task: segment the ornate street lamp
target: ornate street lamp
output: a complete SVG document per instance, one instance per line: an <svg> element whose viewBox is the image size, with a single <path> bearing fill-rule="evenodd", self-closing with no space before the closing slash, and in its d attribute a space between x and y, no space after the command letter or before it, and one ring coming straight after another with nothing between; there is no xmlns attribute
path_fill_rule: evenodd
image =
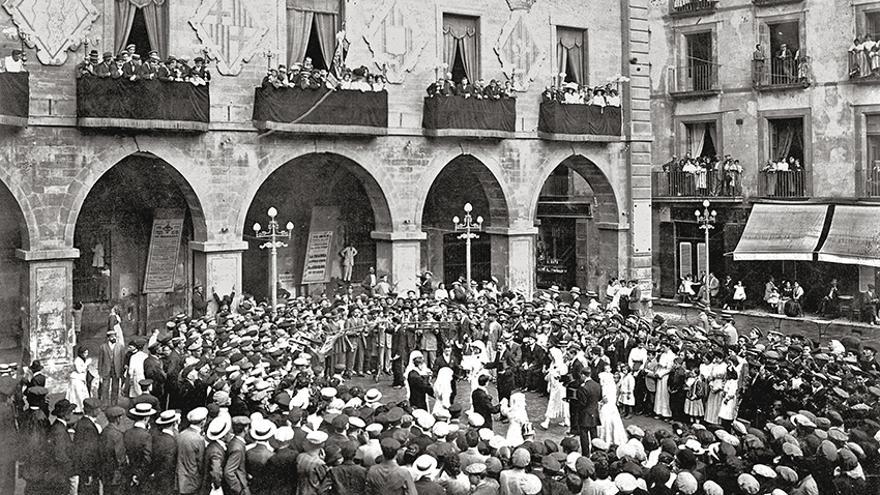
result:
<svg viewBox="0 0 880 495"><path fill-rule="evenodd" d="M466 241L466 276L467 290L470 290L471 278L471 240L479 238L475 231L481 231L483 220L482 216L476 216L475 222L471 214L472 206L469 202L464 205L465 215L463 221L456 215L452 220L456 231L463 231L463 233L457 237Z"/></svg>
<svg viewBox="0 0 880 495"><path fill-rule="evenodd" d="M267 241L259 246L262 249L270 249L270 269L272 314L276 314L278 277L277 266L277 251L279 247L286 247L287 243L283 241L291 239L292 231L294 226L292 222L286 223L286 230L279 230L276 218L278 213L276 207L270 207L267 213L270 218L267 230L263 231L261 226L258 222L253 225L255 236L259 239L266 239Z"/></svg>
<svg viewBox="0 0 880 495"><path fill-rule="evenodd" d="M706 308L710 307L711 297L708 285L709 281L710 265L709 234L710 230L714 228L714 223L716 223L716 210L709 210L710 202L707 200L703 200L703 210L695 209L695 216L700 228L704 231L705 241L705 260L706 276L703 282L705 285L705 298Z"/></svg>

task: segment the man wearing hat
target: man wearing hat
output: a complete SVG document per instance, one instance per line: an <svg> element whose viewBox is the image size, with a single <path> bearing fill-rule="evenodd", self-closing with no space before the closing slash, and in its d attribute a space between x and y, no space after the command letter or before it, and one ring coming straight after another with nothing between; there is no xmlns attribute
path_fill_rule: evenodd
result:
<svg viewBox="0 0 880 495"><path fill-rule="evenodd" d="M152 493L161 494L172 494L176 492L177 482L177 443L176 439L178 426L180 422L180 414L174 410L166 410L159 415L155 422L158 432L152 435Z"/></svg>
<svg viewBox="0 0 880 495"><path fill-rule="evenodd" d="M51 459L47 467L49 493L67 493L76 486L76 467L74 463L74 444L68 432L68 426L71 421L76 405L65 399L60 399L54 406L52 414L56 419L49 429L47 450L51 453Z"/></svg>
<svg viewBox="0 0 880 495"><path fill-rule="evenodd" d="M108 423L103 429L100 436L101 482L104 495L121 495L128 486L125 482L125 471L126 451L124 443L124 435L121 425L121 420L126 411L118 406L112 406L104 410Z"/></svg>
<svg viewBox="0 0 880 495"><path fill-rule="evenodd" d="M275 424L267 419L259 418L252 422L249 434L254 443L249 446L246 455L246 471L249 478L249 488L252 495L271 494L271 476L266 470L267 461L273 456L273 449L269 442L276 432Z"/></svg>
<svg viewBox="0 0 880 495"><path fill-rule="evenodd" d="M83 402L83 417L74 424L74 443L76 455L76 471L79 478L78 493L84 495L97 495L99 490L99 474L101 466L100 435L101 430L97 422L99 407L98 401L93 398L85 398Z"/></svg>
<svg viewBox="0 0 880 495"><path fill-rule="evenodd" d="M76 66L76 77L79 79L88 76L95 76L95 66L99 63L97 50L91 50L85 59Z"/></svg>
<svg viewBox="0 0 880 495"><path fill-rule="evenodd" d="M366 495L381 495L400 494L415 495L417 491L411 474L409 470L398 465L396 458L401 446L400 442L394 438L383 438L380 443L382 452L381 462L370 467L367 473L365 488Z"/></svg>
<svg viewBox="0 0 880 495"><path fill-rule="evenodd" d="M246 470L246 443L244 439L244 435L251 423L249 418L245 416L236 416L232 418L232 430L233 436L227 443L226 456L224 466L224 494L228 493L234 495L248 495L250 492L248 486L248 478Z"/></svg>
<svg viewBox="0 0 880 495"><path fill-rule="evenodd" d="M206 432L206 437L209 443L205 448L204 471L204 478L202 482L202 491L209 491L222 488L224 487L224 464L226 456L226 447L227 443L232 437L231 421L226 417L215 417L208 425Z"/></svg>
<svg viewBox="0 0 880 495"><path fill-rule="evenodd" d="M297 458L297 495L319 495L321 492L322 485L327 474L328 468L323 459L321 453L328 436L325 432L319 430L311 432L307 435L305 449Z"/></svg>
<svg viewBox="0 0 880 495"><path fill-rule="evenodd" d="M191 77L200 79L206 83L211 81L211 71L207 68L204 57L200 56L194 57L194 66L191 72Z"/></svg>
<svg viewBox="0 0 880 495"><path fill-rule="evenodd" d="M160 60L158 51L152 50L148 53L148 58L146 62L141 64L137 74L138 78L144 80L152 80L157 78L160 66Z"/></svg>
<svg viewBox="0 0 880 495"><path fill-rule="evenodd" d="M128 367L129 397L134 398L140 396L143 392L141 388L140 382L146 378L144 371L144 364L149 355L147 348L148 343L146 338L138 337L131 342L131 345L136 351L129 359Z"/></svg>
<svg viewBox="0 0 880 495"><path fill-rule="evenodd" d="M208 413L207 408L199 407L188 412L186 418L188 426L178 434L176 439L177 457L176 475L177 485L180 495L193 495L200 492L204 475L205 439L202 433Z"/></svg>
<svg viewBox="0 0 880 495"><path fill-rule="evenodd" d="M131 486L130 493L138 494L142 493L146 494L150 493L149 479L152 472L152 436L150 432L150 420L157 412L150 403L139 403L129 410L129 415L134 422L133 426L124 433L124 439L125 451L128 461L125 483Z"/></svg>
<svg viewBox="0 0 880 495"><path fill-rule="evenodd" d="M106 332L106 341L99 346L98 357L98 373L99 379L98 394L98 398L108 404L115 405L118 399L121 381L124 375L125 357L125 347L122 343L118 342L118 336L116 331L111 329Z"/></svg>

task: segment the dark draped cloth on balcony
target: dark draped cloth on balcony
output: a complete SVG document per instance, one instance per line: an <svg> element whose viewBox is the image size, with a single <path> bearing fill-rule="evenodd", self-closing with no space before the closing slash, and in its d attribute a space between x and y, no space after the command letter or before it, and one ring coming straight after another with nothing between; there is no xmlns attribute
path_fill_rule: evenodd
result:
<svg viewBox="0 0 880 495"><path fill-rule="evenodd" d="M121 79L106 79L86 77L78 80L77 87L77 109L78 125L88 127L108 127L199 130L207 130L210 114L210 95L208 86L196 86L187 82L168 82L153 80L132 81Z"/></svg>
<svg viewBox="0 0 880 495"><path fill-rule="evenodd" d="M352 133L375 135L386 134L388 125L388 91L374 92L363 92L356 90L335 90L323 89L317 90L294 88L255 88L253 119L256 128L305 132L323 132L346 133L345 127ZM322 129L322 126L345 126L342 128Z"/></svg>
<svg viewBox="0 0 880 495"><path fill-rule="evenodd" d="M551 134L612 136L621 136L621 107L602 107L594 105L564 104L554 101L541 103L538 129L540 133Z"/></svg>
<svg viewBox="0 0 880 495"><path fill-rule="evenodd" d="M25 72L18 73L0 73L0 125L19 126L26 126L29 112L29 73Z"/></svg>
<svg viewBox="0 0 880 495"><path fill-rule="evenodd" d="M444 96L424 99L423 125L426 134L439 136L461 134L460 130L468 130L467 134L477 137L504 137L515 132L516 116L516 100L512 98L496 100L481 100L473 98L465 98L461 96Z"/></svg>

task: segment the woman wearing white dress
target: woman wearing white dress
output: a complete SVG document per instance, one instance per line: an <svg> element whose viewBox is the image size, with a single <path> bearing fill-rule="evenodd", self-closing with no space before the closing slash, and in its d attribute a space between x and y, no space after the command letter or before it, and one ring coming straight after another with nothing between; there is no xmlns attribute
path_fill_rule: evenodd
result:
<svg viewBox="0 0 880 495"><path fill-rule="evenodd" d="M668 418L672 416L668 386L668 382L669 374L673 367L676 354L670 349L669 344L663 343L661 346L662 352L658 360L658 368L656 369L657 379L656 393L654 407L654 413L659 416L664 418Z"/></svg>
<svg viewBox="0 0 880 495"><path fill-rule="evenodd" d="M435 415L439 412L444 410L448 411L451 406L453 372L452 368L444 367L438 370L436 378L433 387L435 402L431 413Z"/></svg>
<svg viewBox="0 0 880 495"><path fill-rule="evenodd" d="M705 410L705 422L711 425L719 425L719 414L723 399L723 391L727 374L727 364L722 361L722 356L719 352L714 356L708 379L708 392Z"/></svg>
<svg viewBox="0 0 880 495"><path fill-rule="evenodd" d="M551 359L547 375L549 398L545 414L545 419L541 426L544 429L548 429L552 420L561 420L562 426L567 427L570 421L570 412L568 403L564 401L566 390L565 386L561 380L568 372L568 367L564 361L564 356L562 350L557 347L552 347L549 352Z"/></svg>
<svg viewBox="0 0 880 495"><path fill-rule="evenodd" d="M66 399L71 403L76 405L76 412L82 412L83 400L90 397L87 382L88 368L92 360L88 358L89 350L81 345L77 350L77 356L74 360L74 368L69 377L68 389L66 395Z"/></svg>
<svg viewBox="0 0 880 495"><path fill-rule="evenodd" d="M737 397L739 388L738 375L737 371L730 367L727 371L726 378L721 393L721 403L718 416L723 426L729 428L731 422L736 419L738 402Z"/></svg>
<svg viewBox="0 0 880 495"><path fill-rule="evenodd" d="M526 397L522 392L512 394L508 405L502 398L501 413L507 416L509 423L506 438L507 444L513 448L523 444L525 440L524 437L531 429L531 425L526 408Z"/></svg>
<svg viewBox="0 0 880 495"><path fill-rule="evenodd" d="M610 367L607 363L603 365L603 371L599 373L598 377L602 395L599 408L600 432L600 438L612 445L622 445L627 442L628 436L621 418L617 405L617 387L613 375L610 371Z"/></svg>

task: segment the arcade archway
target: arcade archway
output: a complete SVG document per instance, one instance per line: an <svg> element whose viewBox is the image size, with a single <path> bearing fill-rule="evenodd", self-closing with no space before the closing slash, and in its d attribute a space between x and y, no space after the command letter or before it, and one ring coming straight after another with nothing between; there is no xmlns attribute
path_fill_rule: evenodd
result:
<svg viewBox="0 0 880 495"><path fill-rule="evenodd" d="M0 183L0 209L3 213L0 217L0 277L4 282L0 286L0 349L19 348L22 343L24 326L23 318L27 309L23 305L22 291L27 289L22 284L25 267L23 262L16 257L16 250L28 245L28 232L23 214L19 204L9 189L4 184Z"/></svg>
<svg viewBox="0 0 880 495"><path fill-rule="evenodd" d="M346 157L331 153L310 153L289 161L270 174L257 191L246 214L244 236L250 247L243 255L243 289L260 300L268 298L270 286L268 250L259 249L264 240L255 237L252 227L256 222L265 227L269 220L267 212L270 207L277 208L279 225L282 230L287 222L292 222L294 227L288 246L279 250L278 257L279 284L292 294L318 293L335 290L348 282L359 285L377 265L376 243L371 234L377 230L388 231L391 227L390 209L380 185L361 165ZM346 280L345 260L343 253L350 246L358 253L353 258L350 280Z"/></svg>
<svg viewBox="0 0 880 495"><path fill-rule="evenodd" d="M177 170L166 162L148 153L138 153L126 157L103 174L90 190L78 214L74 235L74 245L81 253L74 263L73 275L74 281L73 293L74 307L81 302L84 308L82 324L84 336L106 329L107 313L112 306L118 306L125 331L145 332L162 326L167 319L189 310L193 281L193 261L189 241L205 239L206 227L200 203L191 186Z"/></svg>
<svg viewBox="0 0 880 495"><path fill-rule="evenodd" d="M618 207L613 189L608 179L595 164L583 156L576 155L563 160L550 174L540 190L534 214L538 228L535 253L536 257L536 283L538 288L546 288L556 285L565 290L575 286L599 291L610 277L618 276Z"/></svg>
<svg viewBox="0 0 880 495"><path fill-rule="evenodd" d="M449 288L452 282L464 276L466 271L465 258L465 242L459 238L460 232L455 231L452 219L456 216L463 217L463 206L469 202L473 208L473 216L482 216L484 220L482 227L484 232L472 243L472 278L478 281L487 280L493 275L503 278L503 270L493 269L493 265L506 262L505 250L493 247L491 229L509 227L508 207L502 186L490 170L478 159L471 155L460 155L448 163L434 180L428 192L422 213L421 225L428 238L423 242L421 257L423 267L434 274L435 280L446 283Z"/></svg>

